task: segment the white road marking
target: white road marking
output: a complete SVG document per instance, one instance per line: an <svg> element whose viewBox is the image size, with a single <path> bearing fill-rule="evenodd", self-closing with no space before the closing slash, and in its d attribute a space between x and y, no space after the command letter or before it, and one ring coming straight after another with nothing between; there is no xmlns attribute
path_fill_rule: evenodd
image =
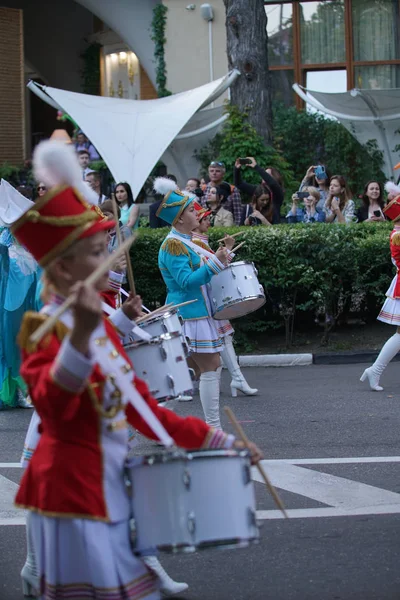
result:
<svg viewBox="0 0 400 600"><path fill-rule="evenodd" d="M382 505L378 507L362 507L358 509L353 509L345 510L338 508L331 507L299 509L285 509L290 519L340 517L375 515L383 515L396 514L400 513L399 505L395 504L396 505ZM285 518L280 510L259 510L257 513L257 520L272 520L283 519Z"/></svg>
<svg viewBox="0 0 400 600"><path fill-rule="evenodd" d="M25 524L25 518L23 510L14 507L14 499L19 486L14 482L5 477L0 475L0 525L8 525L12 524L17 525Z"/></svg>
<svg viewBox="0 0 400 600"><path fill-rule="evenodd" d="M18 462L14 463L0 463L0 468L21 468L21 464Z"/></svg>
<svg viewBox="0 0 400 600"><path fill-rule="evenodd" d="M282 463L287 463L295 465L327 464L334 464L379 463L395 463L400 462L400 456L393 456L391 457L356 457L350 458L346 457L342 458L331 458L297 459L274 459L263 461L267 464Z"/></svg>

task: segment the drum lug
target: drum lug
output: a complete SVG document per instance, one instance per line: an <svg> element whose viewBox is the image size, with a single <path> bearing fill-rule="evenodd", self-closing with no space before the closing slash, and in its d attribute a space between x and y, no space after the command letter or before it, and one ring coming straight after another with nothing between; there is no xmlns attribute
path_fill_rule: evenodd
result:
<svg viewBox="0 0 400 600"><path fill-rule="evenodd" d="M183 483L186 489L189 490L191 486L191 479L190 472L186 469L185 469L182 476Z"/></svg>
<svg viewBox="0 0 400 600"><path fill-rule="evenodd" d="M184 352L185 357L186 359L189 355L189 351L188 344L187 345L186 341L182 341L182 344Z"/></svg>
<svg viewBox="0 0 400 600"><path fill-rule="evenodd" d="M258 270L253 264L254 271L256 276L258 276Z"/></svg>
<svg viewBox="0 0 400 600"><path fill-rule="evenodd" d="M184 322L182 317L179 313L178 318L180 323L183 328L183 324Z"/></svg>
<svg viewBox="0 0 400 600"><path fill-rule="evenodd" d="M167 360L167 352L163 346L162 344L160 347L160 351L161 357L163 361Z"/></svg>
<svg viewBox="0 0 400 600"><path fill-rule="evenodd" d="M258 528L257 520L256 515L256 511L253 509L249 507L248 510L248 521L250 526L253 527Z"/></svg>
<svg viewBox="0 0 400 600"><path fill-rule="evenodd" d="M175 386L174 381L174 379L172 375L168 374L167 377L168 384L171 389L173 390Z"/></svg>
<svg viewBox="0 0 400 600"><path fill-rule="evenodd" d="M244 485L248 485L251 481L251 470L250 465L246 464L245 464L243 468L243 477Z"/></svg>
<svg viewBox="0 0 400 600"><path fill-rule="evenodd" d="M217 302L215 298L212 298L212 303L213 301L214 306L217 306Z"/></svg>
<svg viewBox="0 0 400 600"><path fill-rule="evenodd" d="M194 369L192 368L188 368L190 376L192 381L196 381L196 374Z"/></svg>
<svg viewBox="0 0 400 600"><path fill-rule="evenodd" d="M240 296L242 297L242 293L239 287L237 285L237 290Z"/></svg>
<svg viewBox="0 0 400 600"><path fill-rule="evenodd" d="M192 511L188 513L187 520L187 525L189 533L193 536L194 536L196 529L196 520L195 513Z"/></svg>
<svg viewBox="0 0 400 600"><path fill-rule="evenodd" d="M168 333L168 329L164 320L163 321L161 325L162 328L165 333Z"/></svg>
<svg viewBox="0 0 400 600"><path fill-rule="evenodd" d="M233 280L234 279L236 279L236 276L234 271L232 268L231 272Z"/></svg>

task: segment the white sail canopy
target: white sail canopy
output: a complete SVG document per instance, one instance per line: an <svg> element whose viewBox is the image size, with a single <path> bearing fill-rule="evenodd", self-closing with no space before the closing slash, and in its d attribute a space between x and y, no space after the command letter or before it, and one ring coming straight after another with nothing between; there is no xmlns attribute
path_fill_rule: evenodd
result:
<svg viewBox="0 0 400 600"><path fill-rule="evenodd" d="M30 89L47 101L46 97L75 120L100 153L116 181L125 181L129 183L136 198L145 181L157 162L174 139L197 111L211 102L226 90L239 73L236 71L224 77L200 87L164 98L143 101L87 95L49 87L43 87L33 83L29 84Z"/></svg>
<svg viewBox="0 0 400 600"><path fill-rule="evenodd" d="M10 184L5 180L1 178L0 187L0 226L9 227L25 212L35 204L21 194Z"/></svg>

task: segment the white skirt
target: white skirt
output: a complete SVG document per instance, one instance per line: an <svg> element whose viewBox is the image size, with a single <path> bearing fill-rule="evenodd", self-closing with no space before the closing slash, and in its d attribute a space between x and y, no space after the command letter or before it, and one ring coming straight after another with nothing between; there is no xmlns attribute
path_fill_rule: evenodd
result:
<svg viewBox="0 0 400 600"><path fill-rule="evenodd" d="M32 537L41 585L41 600L159 600L158 581L154 574L147 569L143 562L134 556L130 541L129 520L110 524L82 519L63 519L46 517L31 512L28 519L29 532Z"/></svg>
<svg viewBox="0 0 400 600"><path fill-rule="evenodd" d="M397 326L400 326L400 299L394 299L394 291L397 280L398 274L393 279L389 288L386 294L387 297L377 318L379 320L385 323Z"/></svg>
<svg viewBox="0 0 400 600"><path fill-rule="evenodd" d="M187 340L190 351L196 353L217 353L221 351L224 345L223 338L218 332L217 323L213 318L205 318L203 319L194 319L184 320L183 327L184 334Z"/></svg>
<svg viewBox="0 0 400 600"><path fill-rule="evenodd" d="M234 330L232 326L228 320L215 320L217 327L218 332L221 337L225 337L234 334Z"/></svg>

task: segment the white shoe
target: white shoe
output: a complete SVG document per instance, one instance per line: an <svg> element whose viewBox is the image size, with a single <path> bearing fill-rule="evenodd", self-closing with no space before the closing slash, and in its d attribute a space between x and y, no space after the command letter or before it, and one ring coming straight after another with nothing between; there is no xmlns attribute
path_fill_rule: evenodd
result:
<svg viewBox="0 0 400 600"><path fill-rule="evenodd" d="M367 378L369 383L371 390L376 391L383 391L383 388L379 384L381 373L374 368L374 364L372 366L366 369L361 376L360 381L364 382Z"/></svg>
<svg viewBox="0 0 400 600"><path fill-rule="evenodd" d="M192 396L188 394L182 394L178 396L177 396L176 400L177 400L180 402L188 402L193 400L193 396Z"/></svg>
<svg viewBox="0 0 400 600"><path fill-rule="evenodd" d="M230 386L231 386L231 391L232 397L237 397L237 390L239 390L244 394L250 396L256 395L258 392L258 388L251 388L248 384L243 375L241 379L232 379Z"/></svg>
<svg viewBox="0 0 400 600"><path fill-rule="evenodd" d="M22 587L24 596L31 597L39 597L40 583L38 575L32 572L27 563L26 562L21 571Z"/></svg>
<svg viewBox="0 0 400 600"><path fill-rule="evenodd" d="M26 408L33 409L34 407L28 395L26 398L20 389L18 389L17 394L17 406L20 408Z"/></svg>
<svg viewBox="0 0 400 600"><path fill-rule="evenodd" d="M162 594L166 597L175 595L185 591L189 588L188 584L181 582L177 582L172 579L165 570L162 566L158 559L154 556L147 556L142 558L143 562L156 574L160 582L160 590Z"/></svg>

